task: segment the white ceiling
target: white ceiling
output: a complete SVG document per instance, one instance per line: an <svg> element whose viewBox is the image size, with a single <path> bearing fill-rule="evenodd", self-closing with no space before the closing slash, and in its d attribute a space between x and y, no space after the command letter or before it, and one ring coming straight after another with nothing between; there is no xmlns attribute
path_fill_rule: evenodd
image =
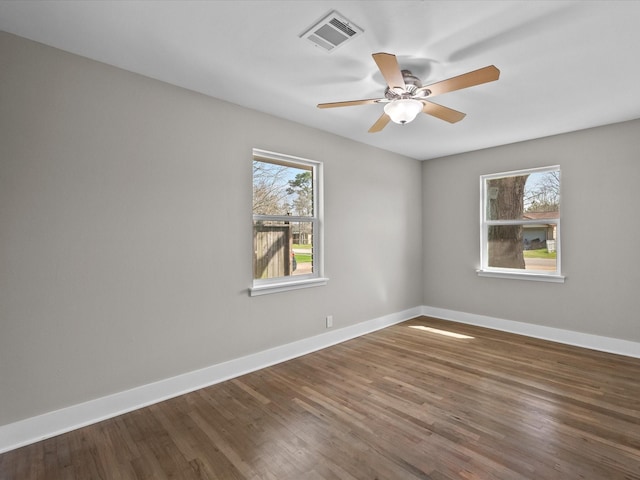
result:
<svg viewBox="0 0 640 480"><path fill-rule="evenodd" d="M180 1L0 1L0 28L5 31L192 90L420 160L432 158L633 119L640 117L640 61L640 1L310 1ZM401 67L411 69L425 85L493 64L502 71L498 81L438 96L433 101L467 113L467 117L455 125L421 114L413 123L402 126L391 123L380 133L366 133L382 112L382 104L320 110L316 103L383 97L385 83L370 54L378 52L396 53ZM330 54L299 36L333 9L365 31Z"/></svg>

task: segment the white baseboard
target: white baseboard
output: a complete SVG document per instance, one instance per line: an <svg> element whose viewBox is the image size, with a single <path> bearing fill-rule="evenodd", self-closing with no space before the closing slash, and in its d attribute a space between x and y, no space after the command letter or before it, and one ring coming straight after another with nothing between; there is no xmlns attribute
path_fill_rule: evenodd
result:
<svg viewBox="0 0 640 480"><path fill-rule="evenodd" d="M0 426L0 453L5 452L110 418L248 373L340 343L345 341L407 320L422 315L421 306L384 316L344 328L332 330L322 334L198 370L89 401L5 425Z"/></svg>
<svg viewBox="0 0 640 480"><path fill-rule="evenodd" d="M421 306L385 316L340 329L331 330L322 334L191 372L156 382L5 425L0 427L0 454L5 452L171 398L325 348L368 333L423 315L534 337L606 352L640 358L640 343L543 326L427 306Z"/></svg>
<svg viewBox="0 0 640 480"><path fill-rule="evenodd" d="M422 315L474 325L528 336L605 352L640 358L640 343L636 342L584 333L544 326L502 319L428 306L423 306L421 310Z"/></svg>

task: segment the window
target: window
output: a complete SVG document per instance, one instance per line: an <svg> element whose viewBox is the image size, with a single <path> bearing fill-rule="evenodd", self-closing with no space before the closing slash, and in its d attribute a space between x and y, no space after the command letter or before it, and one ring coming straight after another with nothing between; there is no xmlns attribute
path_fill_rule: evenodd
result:
<svg viewBox="0 0 640 480"><path fill-rule="evenodd" d="M560 170L558 166L532 169L481 176L481 266L478 271L479 275L536 280L563 282L565 278L561 275L560 252Z"/></svg>
<svg viewBox="0 0 640 480"><path fill-rule="evenodd" d="M322 206L321 202L322 166L320 162L254 149L253 154L253 285L250 291L251 296L325 284L327 279L323 278L322 247Z"/></svg>

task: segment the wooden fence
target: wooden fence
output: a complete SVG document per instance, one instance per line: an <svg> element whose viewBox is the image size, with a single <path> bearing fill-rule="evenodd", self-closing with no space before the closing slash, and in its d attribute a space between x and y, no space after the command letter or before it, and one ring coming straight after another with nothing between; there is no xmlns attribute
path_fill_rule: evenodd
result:
<svg viewBox="0 0 640 480"><path fill-rule="evenodd" d="M292 238L290 225L254 225L254 278L259 279L280 277L291 275L292 271L291 266Z"/></svg>

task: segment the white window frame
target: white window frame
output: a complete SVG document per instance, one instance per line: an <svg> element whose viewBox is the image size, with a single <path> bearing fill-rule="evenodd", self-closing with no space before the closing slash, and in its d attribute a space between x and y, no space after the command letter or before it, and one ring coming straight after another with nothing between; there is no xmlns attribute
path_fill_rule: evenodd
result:
<svg viewBox="0 0 640 480"><path fill-rule="evenodd" d="M487 220L487 182L493 179L512 176L518 176L535 173L541 173L553 171L557 171L561 174L560 165L550 166L490 174L480 176L480 268L476 269L478 276L489 277L562 283L566 280L561 271L561 211L558 219L545 220L545 223L556 225L556 270L547 272L505 268L489 267L488 262L488 238L489 226L498 225L534 225L539 224L541 220ZM560 210L562 210L562 201L560 201Z"/></svg>
<svg viewBox="0 0 640 480"><path fill-rule="evenodd" d="M313 186L313 216L277 215L252 215L252 233L253 231L253 222L258 221L311 222L313 226L313 272L308 274L265 279L254 279L249 291L250 296L256 296L318 286L326 285L329 279L324 276L324 222L323 199L323 166L322 162L254 148L252 158L252 162L257 159L293 167L299 167L312 170Z"/></svg>

